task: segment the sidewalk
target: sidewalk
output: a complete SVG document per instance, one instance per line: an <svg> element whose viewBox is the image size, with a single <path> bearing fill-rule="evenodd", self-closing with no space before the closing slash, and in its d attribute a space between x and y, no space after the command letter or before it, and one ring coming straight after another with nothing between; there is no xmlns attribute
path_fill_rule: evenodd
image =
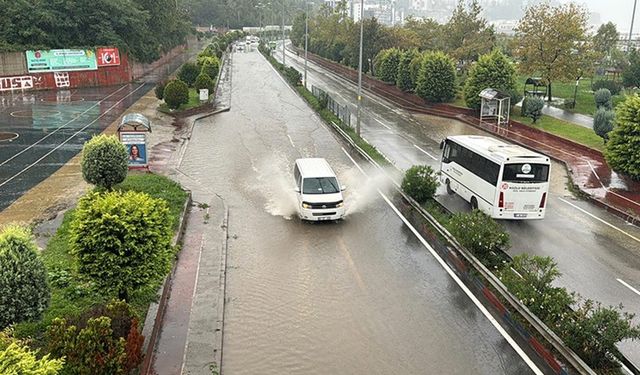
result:
<svg viewBox="0 0 640 375"><path fill-rule="evenodd" d="M395 86L386 84L367 75L362 75L363 86L366 90L384 98L405 110L454 119L494 134L510 142L517 143L547 155L565 164L574 184L595 204L618 215L631 222L635 223L640 221L640 182L618 175L610 169L601 152L571 141L511 120L509 128L497 128L493 125L480 122L476 113L469 109L443 104L431 105L412 93L403 92ZM309 52L309 60L352 82L357 83L357 71ZM584 126L585 119L582 120Z"/></svg>
<svg viewBox="0 0 640 375"><path fill-rule="evenodd" d="M569 111L549 105L550 104L545 104L542 110L542 113L551 117L578 125L586 128L593 129L593 117L577 113L573 113Z"/></svg>

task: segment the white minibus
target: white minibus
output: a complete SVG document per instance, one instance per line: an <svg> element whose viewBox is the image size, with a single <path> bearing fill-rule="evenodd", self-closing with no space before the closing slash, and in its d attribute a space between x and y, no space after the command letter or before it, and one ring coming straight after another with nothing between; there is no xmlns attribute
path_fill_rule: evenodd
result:
<svg viewBox="0 0 640 375"><path fill-rule="evenodd" d="M344 200L342 193L346 188L340 185L336 176L326 160L321 158L296 159L294 170L295 188L297 199L299 217L303 220L314 221L337 220L342 219L345 214Z"/></svg>

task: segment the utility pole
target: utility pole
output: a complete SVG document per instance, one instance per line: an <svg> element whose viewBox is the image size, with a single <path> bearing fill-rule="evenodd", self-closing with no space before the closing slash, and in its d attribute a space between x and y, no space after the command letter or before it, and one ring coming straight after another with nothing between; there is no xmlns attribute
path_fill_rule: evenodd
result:
<svg viewBox="0 0 640 375"><path fill-rule="evenodd" d="M361 133L361 102L362 98L361 94L362 82L362 71L363 49L363 35L364 13L364 0L360 0L360 34L359 57L358 82L357 99L357 115L356 132L359 137Z"/></svg>
<svg viewBox="0 0 640 375"><path fill-rule="evenodd" d="M282 63L286 68L285 59L285 2L286 1L282 0Z"/></svg>
<svg viewBox="0 0 640 375"><path fill-rule="evenodd" d="M308 0L305 0L306 9L305 20L305 54L304 75L304 85L305 89L308 89L307 84L307 64L308 42L308 26L309 8L308 4L309 4Z"/></svg>
<svg viewBox="0 0 640 375"><path fill-rule="evenodd" d="M634 3L632 15L631 26L629 34L627 49L627 52L630 52L631 48L631 42L633 29L635 17L636 10L637 0L634 0Z"/></svg>

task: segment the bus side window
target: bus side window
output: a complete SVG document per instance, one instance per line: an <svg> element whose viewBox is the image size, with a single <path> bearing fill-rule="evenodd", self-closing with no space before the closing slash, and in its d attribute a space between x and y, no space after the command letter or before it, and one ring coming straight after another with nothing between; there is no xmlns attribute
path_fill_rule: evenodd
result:
<svg viewBox="0 0 640 375"><path fill-rule="evenodd" d="M449 163L450 162L449 157L450 159L451 148L451 144L448 142L447 141L444 148L442 161L445 163Z"/></svg>

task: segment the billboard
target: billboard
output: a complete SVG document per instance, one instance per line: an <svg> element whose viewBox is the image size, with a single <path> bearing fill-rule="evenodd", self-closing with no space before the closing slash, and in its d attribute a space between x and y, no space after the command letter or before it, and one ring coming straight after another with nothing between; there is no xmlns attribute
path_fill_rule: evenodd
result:
<svg viewBox="0 0 640 375"><path fill-rule="evenodd" d="M138 131L120 131L120 137L121 141L127 149L128 156L128 164L130 168L143 167L148 166L146 143L146 133Z"/></svg>
<svg viewBox="0 0 640 375"><path fill-rule="evenodd" d="M104 47L102 48L98 48L96 53L97 59L97 64L99 67L108 66L116 66L120 65L120 58L118 49L114 47Z"/></svg>
<svg viewBox="0 0 640 375"><path fill-rule="evenodd" d="M65 71L97 70L97 60L94 50L81 50L59 49L57 50L32 50L26 51L27 67L30 73Z"/></svg>

